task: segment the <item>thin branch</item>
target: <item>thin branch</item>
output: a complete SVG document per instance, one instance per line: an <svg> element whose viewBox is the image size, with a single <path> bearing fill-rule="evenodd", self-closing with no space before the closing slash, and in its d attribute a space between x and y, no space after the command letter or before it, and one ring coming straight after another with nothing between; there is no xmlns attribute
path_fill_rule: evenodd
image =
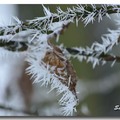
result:
<svg viewBox="0 0 120 120"><path fill-rule="evenodd" d="M2 46L6 46L5 43L6 42L12 41L25 42L25 43L28 42L28 44L30 40L34 38L39 34L50 34L54 32L60 28L61 30L61 26L63 31L69 24L66 24L67 21L67 23L76 22L76 26L80 20L84 22L85 26L86 25L91 22L92 22L97 18L99 23L101 21L103 16L111 17L109 15L109 14L118 13L120 13L120 6L118 5L76 5L71 8L67 8L66 12L65 10L64 12L59 6L57 9L56 13L52 13L49 9L47 9L44 5L43 8L45 15L44 17L39 17L32 20L28 20L24 22L21 21L17 18L13 18L15 19L17 23L14 25L2 27L0 27L0 40L3 41L4 41L4 43L1 43ZM11 47L6 47L10 50L12 50ZM17 50L19 49L15 49L13 50ZM62 23L62 26L61 25ZM59 34L60 36L60 33ZM14 44L13 45L14 47ZM23 47L23 44L22 45Z"/></svg>
<svg viewBox="0 0 120 120"><path fill-rule="evenodd" d="M10 39L8 36L8 40L6 43L6 41L4 41L0 40L0 47L4 47L6 49L10 51L26 51L28 48L28 46L33 44L34 40L39 38L40 34L43 34L39 32L38 33L34 35L33 33L33 35L30 36L30 33L31 31L31 35L32 33L32 32L31 30L28 34L28 31L27 34L27 35L21 35L23 36L21 36L21 41L16 38L13 42L13 39L11 42L9 39ZM63 22L59 23L59 26L57 27L51 26L54 27L55 31L54 31L51 33L47 34L48 38L47 39L49 40L55 38L56 38L56 41L58 41L59 37L59 35L63 34L64 32L68 27L70 23L69 21L65 21L67 22ZM30 41L28 41L24 40L26 36L30 37ZM23 39L23 42L22 40Z"/></svg>
<svg viewBox="0 0 120 120"><path fill-rule="evenodd" d="M14 112L21 113L32 116L39 116L39 114L36 110L36 112L24 111L19 110L9 107L3 106L5 105L0 105L0 109L5 110L6 110Z"/></svg>
<svg viewBox="0 0 120 120"><path fill-rule="evenodd" d="M120 57L115 55L108 54L109 50L110 52L114 46L118 45L118 44L120 41L120 30L119 28L116 30L107 30L111 33L105 34L101 37L102 41L102 43L94 42L91 47L82 48L82 47L67 48L67 50L70 55L70 57L76 58L80 61L87 60L87 62L91 62L93 64L93 68L97 65L99 65L99 62L103 62L101 63L104 64L108 61L113 61L113 63L118 62L120 62Z"/></svg>
<svg viewBox="0 0 120 120"><path fill-rule="evenodd" d="M109 14L118 13L120 13L120 6L118 5L97 5L99 6L93 5L77 5L72 8L69 8L65 11L61 10L61 8L57 8L57 12L56 13L52 13L47 9L44 7L43 7L45 12L45 16L43 17L39 17L37 18L32 20L28 20L24 22L21 21L14 25L4 27L0 27L0 36L12 34L13 35L20 32L21 31L25 31L29 29L33 29L41 31L43 33L47 32L48 33L52 32L49 28L50 24L53 23L61 21L64 21L69 20L71 22L82 20L84 23L86 25L91 22L97 18L98 18L98 21L102 20L102 17L106 15L108 17L110 17ZM7 29L7 33L6 31Z"/></svg>
<svg viewBox="0 0 120 120"><path fill-rule="evenodd" d="M19 42L15 41L4 42L0 41L0 47L4 47L6 49L10 51L26 51L28 47L27 44L29 43L25 42L27 43L23 42Z"/></svg>
<svg viewBox="0 0 120 120"><path fill-rule="evenodd" d="M113 61L120 62L120 57L118 56L107 54L102 53L102 54L97 57L100 59L106 61ZM91 54L87 54L84 52L81 53L77 50L73 48L66 48L66 49L70 54L77 55L81 55L87 57L89 57L93 55Z"/></svg>

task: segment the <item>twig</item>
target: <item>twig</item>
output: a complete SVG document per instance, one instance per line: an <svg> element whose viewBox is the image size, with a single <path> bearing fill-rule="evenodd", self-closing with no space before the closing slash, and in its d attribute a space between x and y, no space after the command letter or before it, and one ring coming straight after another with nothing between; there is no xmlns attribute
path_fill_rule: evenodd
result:
<svg viewBox="0 0 120 120"><path fill-rule="evenodd" d="M120 62L120 57L118 56L107 54L102 53L102 54L97 57L100 59L106 61L113 61ZM89 57L93 55L91 54L87 54L84 52L81 53L77 50L73 48L66 48L66 49L70 54L77 55L81 55L87 57Z"/></svg>
<svg viewBox="0 0 120 120"><path fill-rule="evenodd" d="M12 111L14 112L26 114L32 116L39 116L39 114L36 110L36 112L24 111L19 110L9 107L3 106L5 105L0 105L0 109Z"/></svg>
<svg viewBox="0 0 120 120"><path fill-rule="evenodd" d="M10 40L6 42L7 41L4 41L0 40L0 47L4 47L6 49L10 51L26 51L27 50L29 45L33 44L35 38L36 40L38 36L39 39L39 35L42 33L38 33L37 35L34 35L30 38L32 39L30 43L30 41L23 40L25 41L20 41L14 40L16 41L10 41ZM71 22L68 21L64 22L59 25L60 26L55 28L57 29L51 33L47 34L48 38L48 40L55 38L57 38L58 40L59 36L60 35L64 33L64 32L68 27L70 23Z"/></svg>
<svg viewBox="0 0 120 120"><path fill-rule="evenodd" d="M102 17L106 15L107 16L109 16L109 14L118 13L120 12L120 6L118 5L98 5L100 6L92 5L76 5L78 6L74 6L71 10L71 8L69 8L65 11L62 11L61 8L57 8L57 12L56 13L52 13L47 9L44 7L43 6L45 13L45 17L39 17L35 19L26 21L24 22L20 21L15 25L8 26L4 27L0 27L0 36L4 35L6 31L6 29L9 29L6 35L12 34L13 35L20 32L21 31L25 31L29 29L33 29L41 31L43 33L45 32L50 33L51 31L52 30L48 29L50 24L53 23L61 21L59 20L63 21L70 20L72 22L77 19L78 21L81 20L86 24L87 24L93 21L91 20L97 18L101 20L102 20ZM90 13L94 13L93 16L90 16ZM89 17L92 17L90 21L89 18Z"/></svg>
<svg viewBox="0 0 120 120"><path fill-rule="evenodd" d="M61 10L61 8L57 8L57 12L55 13L50 12L47 8L43 6L44 11L45 15L44 17L39 17L35 19L26 21L24 22L20 21L18 18L14 18L17 22L15 25L0 27L0 40L3 41L4 41L4 43L0 43L2 47L3 46L8 46L7 48L10 50L14 50L12 51L16 50L14 46L14 49L9 48L9 44L5 44L5 42L13 41L24 42L25 42L24 46L26 46L26 41L29 42L31 36L31 39L35 38L37 33L39 34L41 33L50 34L54 32L55 32L56 28L55 27L57 23L57 26L61 25L61 22L63 22L62 27L61 33L69 24L64 25L65 22L69 22L70 23L75 21L77 26L79 20L84 22L85 26L86 25L91 22L93 22L97 17L99 22L100 21L101 21L103 16L111 17L109 15L109 14L118 13L120 12L120 6L118 5L75 5L77 6L73 6L73 8L67 8L67 10L65 11ZM17 50L19 51L18 48ZM57 29L59 29L58 27ZM29 37L29 41L28 39ZM59 34L60 36L60 33ZM23 47L23 44L22 45Z"/></svg>

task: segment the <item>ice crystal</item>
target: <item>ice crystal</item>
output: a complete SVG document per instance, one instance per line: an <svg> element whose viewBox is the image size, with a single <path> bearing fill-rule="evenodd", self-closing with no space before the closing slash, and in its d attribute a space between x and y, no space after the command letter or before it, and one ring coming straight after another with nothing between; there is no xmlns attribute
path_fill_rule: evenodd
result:
<svg viewBox="0 0 120 120"><path fill-rule="evenodd" d="M38 43L37 44L38 47L35 46L33 47L30 46L29 50L33 52L27 55L30 57L26 58L30 65L27 69L28 73L32 75L32 77L30 78L34 79L34 83L40 82L41 84L41 86L46 86L51 85L51 90L49 92L55 89L57 91L57 95L62 94L62 98L59 100L59 104L62 106L61 111L64 115L72 115L74 113L76 104L77 104L77 99L73 92L69 90L69 86L67 86L60 81L59 79L63 79L62 76L60 76L54 72L52 71L56 69L55 68L54 65L52 68L48 63L47 66L43 60L45 56L47 51L51 51L53 49L49 45L47 39L48 41L48 36L44 34L42 34L38 37L39 39L39 41L37 40Z"/></svg>

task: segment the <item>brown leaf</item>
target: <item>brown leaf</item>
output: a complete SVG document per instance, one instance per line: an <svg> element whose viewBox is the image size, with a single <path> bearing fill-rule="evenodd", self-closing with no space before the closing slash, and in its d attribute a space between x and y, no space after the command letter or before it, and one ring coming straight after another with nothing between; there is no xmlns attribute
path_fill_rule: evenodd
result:
<svg viewBox="0 0 120 120"><path fill-rule="evenodd" d="M76 73L70 61L68 60L67 59L62 52L62 51L59 47L54 45L50 43L50 42L49 40L49 44L53 49L51 50L46 52L46 54L43 60L44 62L52 67L54 67L54 70L50 72L54 73L53 72L57 75L58 75L59 80L65 85L68 86L69 90L73 92L72 93L77 97L76 95L76 91L75 89L77 80Z"/></svg>

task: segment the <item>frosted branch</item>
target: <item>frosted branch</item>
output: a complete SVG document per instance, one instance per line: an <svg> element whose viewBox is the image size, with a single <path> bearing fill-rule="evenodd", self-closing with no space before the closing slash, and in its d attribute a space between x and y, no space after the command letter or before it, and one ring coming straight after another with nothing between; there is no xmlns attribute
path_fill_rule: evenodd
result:
<svg viewBox="0 0 120 120"><path fill-rule="evenodd" d="M55 13L50 12L50 10L43 6L44 11L45 15L44 17L39 17L35 19L31 20L26 20L28 21L23 22L19 20L19 22L17 22L17 24L11 26L1 27L0 28L0 34L1 36L6 35L12 34L12 35L17 33L21 31L25 31L29 29L39 30L40 32L45 33L50 32L49 26L51 26L51 24L62 21L66 21L66 20L70 22L75 22L76 20L76 25L78 21L82 20L86 26L89 23L93 22L97 17L99 23L99 21L101 21L103 16L106 16L110 18L109 14L118 13L120 12L120 6L118 5L77 5L71 8L67 8L67 9L68 10L64 11L59 7L57 8L57 12Z"/></svg>
<svg viewBox="0 0 120 120"><path fill-rule="evenodd" d="M119 29L117 30L109 30L110 33L108 34L103 35L102 38L102 42L103 40L102 44L97 42L94 42L90 48L89 47L83 48L82 47L76 48L78 47L71 48L67 48L68 52L72 54L72 55L69 56L76 58L80 61L87 60L87 62L91 62L93 65L93 69L97 64L98 66L100 61L101 62L104 64L107 62L105 61L113 61L113 63L118 62L120 62L120 58L119 56L107 54L108 52L112 50L112 48L120 42L120 37L119 39L120 34L120 30Z"/></svg>
<svg viewBox="0 0 120 120"><path fill-rule="evenodd" d="M1 41L0 42L0 47L3 47L8 50L13 51L25 51L27 50L29 45L33 44L34 40L35 39L42 34L42 33L36 30L29 30L26 32L27 31L22 31L18 33L17 33L14 35L5 35L0 37ZM62 22L55 23L50 25L49 27L50 31L51 29L54 31L48 34L48 39L51 39L56 38L56 41L60 40L59 39L59 35L63 34L65 30L66 30L69 25L70 22L68 21L60 21Z"/></svg>
<svg viewBox="0 0 120 120"><path fill-rule="evenodd" d="M102 20L103 16L106 16L110 18L109 14L115 13L119 13L120 10L119 5L76 5L71 8L67 8L66 12L65 10L64 12L59 6L57 9L56 13L53 13L48 9L44 6L43 7L44 12L45 16L43 17L39 17L32 20L28 20L24 22L20 21L18 18L14 17L15 22L16 20L16 25L12 25L0 27L0 40L4 42L3 45L5 42L14 41L21 42L25 42L25 45L28 41L28 43L35 38L38 33L41 34L39 33L45 34L43 33L49 34L54 32L55 34L55 31L59 31L57 30L62 28L61 27L64 29L64 24L66 28L66 22L69 23L76 23L76 26L81 19L85 25L85 26L90 23L97 19L99 23ZM57 38L59 38L59 35L61 34L57 34Z"/></svg>
<svg viewBox="0 0 120 120"><path fill-rule="evenodd" d="M0 110L3 110L7 112L14 112L14 114L17 113L21 114L20 113L24 115L22 116L38 116L40 115L36 112L32 113L34 112L27 111L23 111L19 110L9 107L8 107L4 105L0 105Z"/></svg>

